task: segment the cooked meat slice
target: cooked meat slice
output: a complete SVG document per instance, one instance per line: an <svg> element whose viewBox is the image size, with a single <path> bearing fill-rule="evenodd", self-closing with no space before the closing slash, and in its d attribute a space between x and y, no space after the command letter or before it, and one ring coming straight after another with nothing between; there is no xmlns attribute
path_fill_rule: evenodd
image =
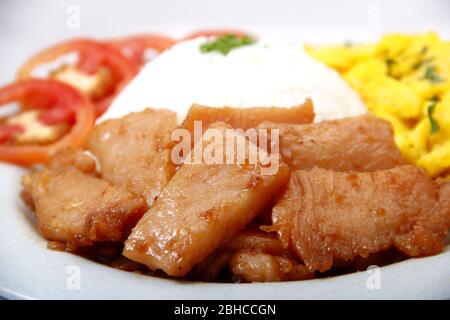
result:
<svg viewBox="0 0 450 320"><path fill-rule="evenodd" d="M448 208L449 219L450 221L450 180L440 180L442 181L437 180L438 185L439 183L440 189L440 198L441 204L443 207L444 208Z"/></svg>
<svg viewBox="0 0 450 320"><path fill-rule="evenodd" d="M57 172L61 172L71 168L76 169L84 173L96 175L96 162L94 158L85 152L81 150L68 147L60 151L52 157L51 161L48 163L47 167L53 171Z"/></svg>
<svg viewBox="0 0 450 320"><path fill-rule="evenodd" d="M256 126L263 121L269 121L287 123L293 123L297 124L310 123L314 120L314 114L312 101L307 99L304 104L290 108L265 107L243 108L235 108L227 107L219 108L203 106L196 104L192 105L183 123L182 127L194 133L194 121L201 121L203 130L211 124L217 121L222 121L230 125L234 128L243 129L245 130Z"/></svg>
<svg viewBox="0 0 450 320"><path fill-rule="evenodd" d="M94 128L87 142L87 148L95 155L99 162L103 178L120 187L126 188L132 193L145 197L149 206L154 202L174 173L175 167L171 160L170 136L172 131L176 126L176 115L173 111L163 110L148 109L138 113L132 113L122 118L109 120L101 123Z"/></svg>
<svg viewBox="0 0 450 320"><path fill-rule="evenodd" d="M49 240L68 243L75 247L91 245L97 241L119 241L124 239L128 234L133 226L146 210L146 204L143 198L133 195L126 190L94 176L95 163L88 155L70 150L55 156L54 160L46 168L25 175L22 180L24 191L35 210L37 226L41 234Z"/></svg>
<svg viewBox="0 0 450 320"><path fill-rule="evenodd" d="M91 175L96 175L96 164L95 159L90 156L86 153L78 149L75 149L68 147L61 150L55 154L45 168L55 173L60 173L69 169L73 169ZM21 195L23 202L34 209L34 202L31 194L33 185L31 178L36 174L36 170L22 176L22 188Z"/></svg>
<svg viewBox="0 0 450 320"><path fill-rule="evenodd" d="M277 193L279 194L275 195L271 202L260 212L253 222L260 225L265 226L271 225L272 221L272 209L274 206L280 194L284 193L284 188L283 188Z"/></svg>
<svg viewBox="0 0 450 320"><path fill-rule="evenodd" d="M255 253L265 253L282 256L295 256L283 247L275 234L266 232L260 230L257 225L250 224L244 229L236 233L229 242L220 247L214 252L199 264L195 266L190 274L190 278L203 281L219 281L225 279L219 279L221 272L227 268L231 257L239 251L243 251Z"/></svg>
<svg viewBox="0 0 450 320"><path fill-rule="evenodd" d="M443 248L450 220L449 209L446 203L440 199L440 185L430 179L422 169L407 165L387 170L368 173L340 172L316 168L304 171L300 170L292 173L289 186L273 210L273 229L277 231L283 245L294 250L311 271L317 270L324 271L330 269L334 258L350 260L357 256L367 257L371 253L385 250L393 246L409 256L424 256L440 252Z"/></svg>
<svg viewBox="0 0 450 320"><path fill-rule="evenodd" d="M366 257L357 256L352 260L345 260L337 258L334 259L332 268L329 273L335 273L336 271L348 273L360 271L365 271L371 266L377 266L379 267L401 261L407 258L407 256L403 254L393 247L389 248L391 249L370 254Z"/></svg>
<svg viewBox="0 0 450 320"><path fill-rule="evenodd" d="M225 280L220 278L221 273L228 267L230 259L234 253L226 251L222 251L219 249L214 252L205 259L202 262L195 266L187 276L190 279L199 281L210 282L215 282L221 281Z"/></svg>
<svg viewBox="0 0 450 320"><path fill-rule="evenodd" d="M226 251L233 252L244 251L258 253L265 253L274 255L285 256L289 256L293 254L284 248L281 243L278 239L275 234L266 232L252 228L250 230L248 227L245 229L240 231L234 235L232 239L220 248L221 250Z"/></svg>
<svg viewBox="0 0 450 320"><path fill-rule="evenodd" d="M261 175L262 168L259 163L253 164L248 163L240 164L234 162L234 164L193 164L183 163L166 187L159 198L139 222L126 242L123 254L132 260L146 264L151 270L160 269L173 276L183 276L195 265L203 260L217 248L229 240L239 230L246 226L271 199L272 197L289 179L289 170L286 165L281 163L277 172L271 175ZM213 143L204 137L202 143L197 143L195 149L206 150Z"/></svg>
<svg viewBox="0 0 450 320"><path fill-rule="evenodd" d="M306 266L294 260L289 258L262 253L255 253L240 251L233 256L230 261L230 268L234 275L238 277L241 282L268 282L283 281L304 280L314 278L314 273L309 271Z"/></svg>
<svg viewBox="0 0 450 320"><path fill-rule="evenodd" d="M125 257L121 255L109 265L111 266L111 267L122 270L130 272L138 272L143 273L149 270L147 268L146 266L136 262L132 261Z"/></svg>
<svg viewBox="0 0 450 320"><path fill-rule="evenodd" d="M372 171L388 169L404 163L399 150L394 141L393 131L389 123L372 115L367 114L360 116L337 120L301 125L265 122L260 124L259 128L280 128L280 152L284 160L292 170L308 169L317 167L339 171Z"/></svg>
<svg viewBox="0 0 450 320"><path fill-rule="evenodd" d="M95 175L96 167L96 163L94 159L85 153L79 150L68 147L61 150L55 155L47 165L47 169L49 169L55 173L62 172L70 168L78 170L87 174ZM27 174L22 177L22 189L20 195L24 203L34 210L35 210L34 201L31 193L33 185L31 178L36 174L33 172Z"/></svg>

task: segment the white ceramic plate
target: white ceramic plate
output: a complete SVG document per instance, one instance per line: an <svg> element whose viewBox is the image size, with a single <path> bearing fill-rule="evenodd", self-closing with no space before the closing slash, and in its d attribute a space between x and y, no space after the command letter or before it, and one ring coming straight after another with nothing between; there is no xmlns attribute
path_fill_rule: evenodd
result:
<svg viewBox="0 0 450 320"><path fill-rule="evenodd" d="M16 1L2 1L0 5L0 85L12 81L15 72L22 61L37 49L65 38L85 35L101 37L147 31L157 31L177 36L197 28L220 27L233 27L247 29L267 38L315 42L340 42L348 40L372 40L387 31L437 31L445 38L450 39L450 24L447 15L450 10L449 1L344 1L340 2L320 0L304 2L283 0L273 1L252 0L248 1L229 0L225 1L132 1L99 1L75 0L53 1L48 0L36 2ZM151 277L113 269L71 254L46 250L46 242L37 232L27 210L19 199L20 179L25 169L10 165L0 164L0 296L8 298L47 299L287 299L335 299L450 298L450 246L440 255L418 259L411 259L384 267L371 273L362 272L330 278L296 282L261 284L213 284L184 282ZM80 28L74 29L70 19L75 11L80 13Z"/></svg>

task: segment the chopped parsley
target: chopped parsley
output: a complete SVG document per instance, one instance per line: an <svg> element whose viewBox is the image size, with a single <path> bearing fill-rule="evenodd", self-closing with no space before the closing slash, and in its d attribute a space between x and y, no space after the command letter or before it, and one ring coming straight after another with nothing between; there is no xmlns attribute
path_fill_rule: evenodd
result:
<svg viewBox="0 0 450 320"><path fill-rule="evenodd" d="M221 36L215 39L200 46L200 50L202 53L206 53L214 51L218 51L224 55L226 55L232 50L236 48L248 45L255 44L256 40L249 36L238 37L232 34Z"/></svg>
<svg viewBox="0 0 450 320"><path fill-rule="evenodd" d="M428 46L423 46L420 52L421 55L425 55L428 51L429 47L428 49Z"/></svg>
<svg viewBox="0 0 450 320"><path fill-rule="evenodd" d="M435 57L429 57L431 58L423 59L419 61L411 67L413 71L417 70L423 66L430 63L435 60Z"/></svg>
<svg viewBox="0 0 450 320"><path fill-rule="evenodd" d="M387 70L388 76L393 77L394 77L392 73L392 67L398 62L395 59L391 58L387 58L385 61L387 68Z"/></svg>
<svg viewBox="0 0 450 320"><path fill-rule="evenodd" d="M436 71L436 67L434 66L428 66L425 70L424 74L422 78L422 79L427 80L434 84L440 83L444 81L437 73Z"/></svg>
<svg viewBox="0 0 450 320"><path fill-rule="evenodd" d="M435 110L436 106L439 101L439 98L437 97L433 97L430 102L427 109L427 114L431 125L430 132L432 134L434 134L438 132L440 128L439 123L434 119L433 114Z"/></svg>
<svg viewBox="0 0 450 320"><path fill-rule="evenodd" d="M419 61L412 65L412 69L413 71L418 69L422 66L432 60L426 59L425 58L425 57L428 51L428 46L423 46L421 50L418 53L419 57L420 55Z"/></svg>

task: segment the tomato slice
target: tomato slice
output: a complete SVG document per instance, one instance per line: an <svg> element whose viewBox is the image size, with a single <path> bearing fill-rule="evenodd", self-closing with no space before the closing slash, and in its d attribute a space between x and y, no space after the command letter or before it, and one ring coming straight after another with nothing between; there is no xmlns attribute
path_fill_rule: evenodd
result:
<svg viewBox="0 0 450 320"><path fill-rule="evenodd" d="M248 33L241 30L231 29L205 29L203 30L199 30L191 33L184 37L182 40L194 39L195 38L204 36L205 37L221 36L228 35L234 35L237 37L241 38L249 35L253 38L255 38L254 36Z"/></svg>
<svg viewBox="0 0 450 320"><path fill-rule="evenodd" d="M25 131L27 128L17 125L0 124L0 137L3 131L3 138L0 144L0 161L9 162L22 165L29 165L48 162L53 154L61 148L69 146L74 147L79 147L83 145L95 121L95 110L93 104L91 103L73 87L57 81L40 79L28 79L0 88L0 106L13 102L22 102L25 98L29 104L28 109L39 110L43 116L46 116L48 121L53 122L58 121L71 115L73 118L73 124L68 132L55 142L44 145L18 145L4 143L13 135ZM57 109L65 116L53 117L51 112ZM22 113L27 112L22 109Z"/></svg>
<svg viewBox="0 0 450 320"><path fill-rule="evenodd" d="M0 125L0 143L2 143L9 140L10 139L16 134L18 133L22 133L24 130L24 128L18 125L13 125L7 124L9 125Z"/></svg>
<svg viewBox="0 0 450 320"><path fill-rule="evenodd" d="M77 52L79 58L77 64L73 70L68 70L72 72L70 77L75 78L74 82L92 83L95 88L95 74L102 71L107 70L109 84L107 90L99 95L88 98L95 104L96 110L96 115L99 116L104 113L109 106L112 100L131 79L135 76L138 71L138 66L134 61L123 56L120 51L109 45L96 41L88 39L77 39L65 42L50 47L38 53L27 61L19 70L17 78L20 80L32 77L32 73L38 66L49 63L66 54L73 52ZM74 86L80 89L77 85L69 81L61 80Z"/></svg>
<svg viewBox="0 0 450 320"><path fill-rule="evenodd" d="M148 49L152 49L159 53L173 46L176 42L175 40L169 37L155 34L144 34L140 35L136 35L110 40L108 43L117 49L125 56L129 59L133 60L137 64L141 66L146 62L145 55L145 51Z"/></svg>

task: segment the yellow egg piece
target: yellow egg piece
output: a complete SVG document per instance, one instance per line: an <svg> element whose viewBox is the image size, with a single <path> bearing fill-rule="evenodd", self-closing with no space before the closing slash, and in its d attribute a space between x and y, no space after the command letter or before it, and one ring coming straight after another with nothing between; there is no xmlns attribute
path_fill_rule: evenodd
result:
<svg viewBox="0 0 450 320"><path fill-rule="evenodd" d="M377 77L387 75L387 68L386 64L379 60L375 59L369 59L360 62L356 64L347 72L343 76L352 87L358 91L362 90L365 85L371 80Z"/></svg>
<svg viewBox="0 0 450 320"><path fill-rule="evenodd" d="M305 46L305 48L308 53L328 66L341 72L343 72L347 70L356 63L365 59L369 58L374 55L375 49L375 45L348 45L346 46L320 46L316 47L312 46Z"/></svg>
<svg viewBox="0 0 450 320"><path fill-rule="evenodd" d="M450 167L450 139L443 144L436 146L432 149L432 151L424 155L418 160L416 164L421 167L425 169L431 176L435 177L444 172L448 168Z"/></svg>
<svg viewBox="0 0 450 320"><path fill-rule="evenodd" d="M370 110L376 113L381 110L391 113L403 119L410 119L420 117L422 109L421 106L422 102L421 98L414 89L406 84L387 76L378 76L367 83L361 90L361 94Z"/></svg>
<svg viewBox="0 0 450 320"><path fill-rule="evenodd" d="M366 104L370 112L390 122L394 129L395 141L407 160L424 168L432 176L448 175L450 167L450 42L444 41L434 32L419 34L410 34L394 33L383 36L378 43L366 45L348 46L318 47L310 46L306 49L312 56L340 72L343 77L360 95Z"/></svg>
<svg viewBox="0 0 450 320"><path fill-rule="evenodd" d="M401 146L399 146L402 153L406 158L410 162L414 163L420 158L428 152L427 147L428 138L431 126L429 121L427 119L423 119L415 128L409 131L404 133L404 139Z"/></svg>

